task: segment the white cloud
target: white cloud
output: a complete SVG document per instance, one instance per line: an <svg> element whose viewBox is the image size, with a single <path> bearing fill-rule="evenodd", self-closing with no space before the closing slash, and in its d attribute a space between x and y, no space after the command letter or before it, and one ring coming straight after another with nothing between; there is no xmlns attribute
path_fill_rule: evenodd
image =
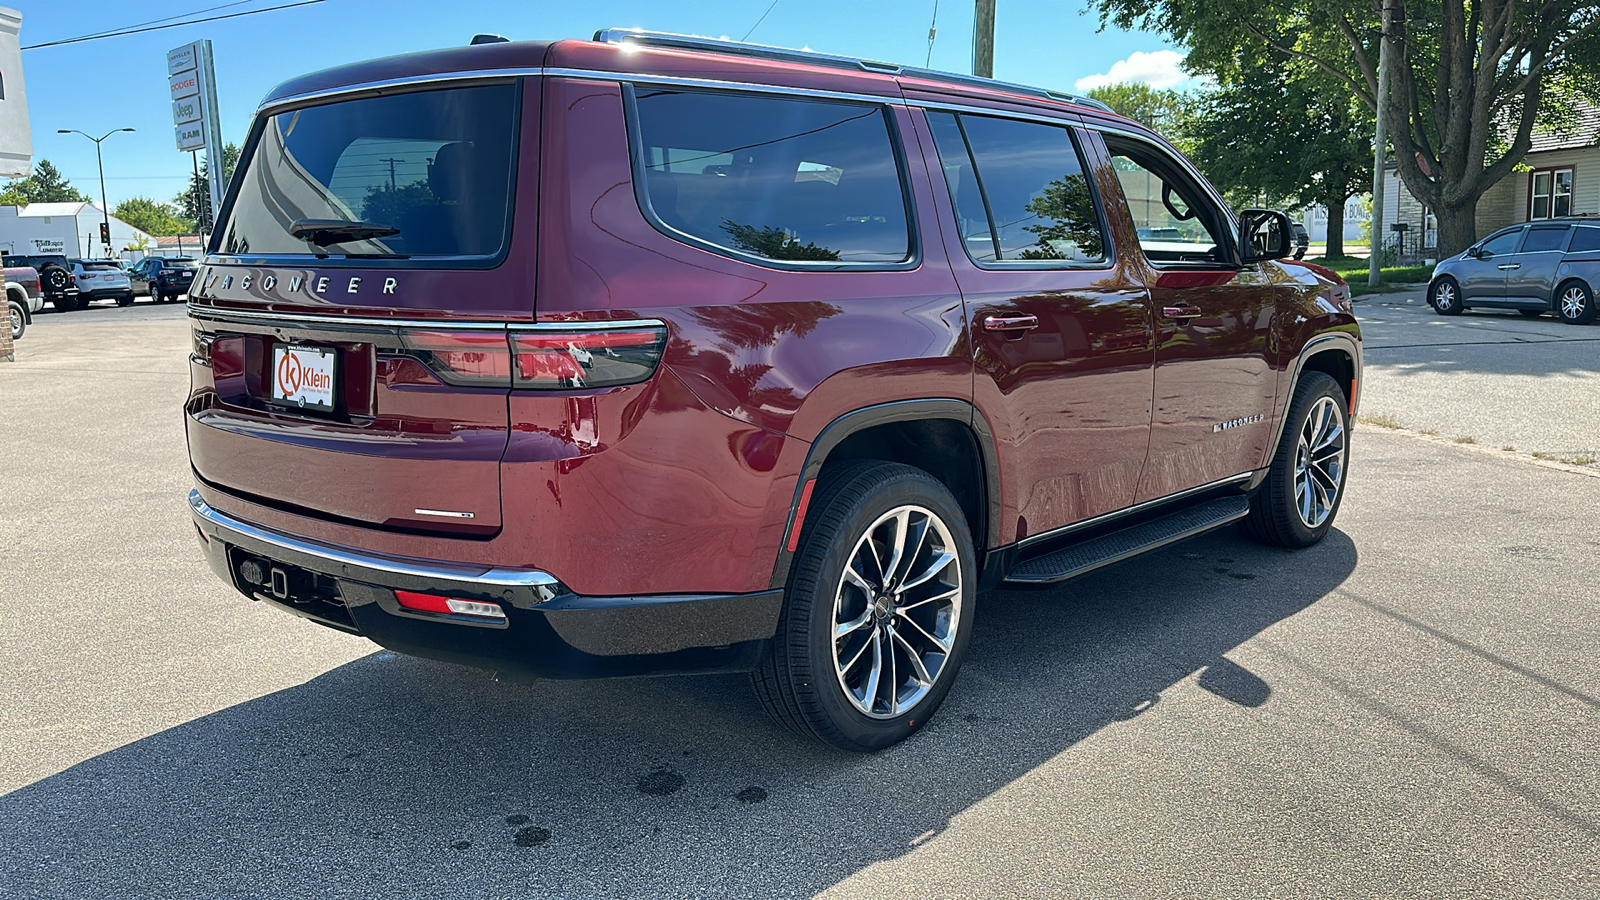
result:
<svg viewBox="0 0 1600 900"><path fill-rule="evenodd" d="M1090 75L1075 81L1075 90L1084 92L1108 85L1127 82L1141 82L1157 89L1165 89L1191 86L1197 82L1180 68L1184 55L1172 50L1161 50L1152 52L1135 51L1128 58L1115 62L1107 73Z"/></svg>

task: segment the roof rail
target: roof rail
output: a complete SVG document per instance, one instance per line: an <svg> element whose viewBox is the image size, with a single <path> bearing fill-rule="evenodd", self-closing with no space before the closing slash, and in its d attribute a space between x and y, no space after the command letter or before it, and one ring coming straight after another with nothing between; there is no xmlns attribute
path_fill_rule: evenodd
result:
<svg viewBox="0 0 1600 900"><path fill-rule="evenodd" d="M1105 103L1085 96L993 79L852 57L728 40L643 30L614 28L596 31L593 40L607 43L632 43L650 46L708 52L909 77L947 84L1001 91L1039 98L1077 104L1108 112L1115 112Z"/></svg>

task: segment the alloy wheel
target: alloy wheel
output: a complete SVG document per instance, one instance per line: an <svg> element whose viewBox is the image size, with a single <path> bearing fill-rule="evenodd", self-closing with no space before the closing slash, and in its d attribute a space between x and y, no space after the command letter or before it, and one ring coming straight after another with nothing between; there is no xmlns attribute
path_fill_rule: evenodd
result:
<svg viewBox="0 0 1600 900"><path fill-rule="evenodd" d="M1300 519L1308 528L1317 528L1331 516L1341 488L1346 456L1346 432L1338 404L1331 397L1322 397L1311 408L1301 428L1297 446L1294 476L1295 504Z"/></svg>
<svg viewBox="0 0 1600 900"><path fill-rule="evenodd" d="M1446 281L1439 284L1435 290L1434 299L1435 308L1439 310L1447 310L1453 307L1455 300L1455 292L1454 287Z"/></svg>
<svg viewBox="0 0 1600 900"><path fill-rule="evenodd" d="M961 623L962 570L950 528L934 513L922 506L906 505L887 511L868 528L851 551L836 591L833 614L832 652L837 680L854 709L872 718L886 719L905 714L926 696L946 666Z"/></svg>
<svg viewBox="0 0 1600 900"><path fill-rule="evenodd" d="M8 305L8 310L10 314L9 325L11 329L14 341L22 334L25 320L20 309L13 305Z"/></svg>
<svg viewBox="0 0 1600 900"><path fill-rule="evenodd" d="M1561 315L1567 319L1575 319L1582 315L1585 309L1587 298L1584 290L1577 286L1571 286L1563 293L1560 299Z"/></svg>

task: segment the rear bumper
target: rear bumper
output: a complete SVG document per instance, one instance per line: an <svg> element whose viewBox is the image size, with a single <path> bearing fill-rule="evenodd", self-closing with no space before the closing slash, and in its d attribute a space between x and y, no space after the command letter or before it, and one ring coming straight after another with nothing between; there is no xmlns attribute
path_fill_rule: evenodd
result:
<svg viewBox="0 0 1600 900"><path fill-rule="evenodd" d="M545 572L519 568L496 568L387 557L298 538L239 520L214 510L193 490L188 501L209 565L218 576L245 595L339 630L364 636L394 651L506 672L552 678L583 678L637 675L749 671L759 663L775 633L783 599L781 590L739 595L662 595L627 597L589 597L574 594ZM504 621L416 611L400 607L393 591L400 589L496 604L507 614ZM276 597L267 586L249 584L237 569L245 558L290 569L295 590Z"/></svg>

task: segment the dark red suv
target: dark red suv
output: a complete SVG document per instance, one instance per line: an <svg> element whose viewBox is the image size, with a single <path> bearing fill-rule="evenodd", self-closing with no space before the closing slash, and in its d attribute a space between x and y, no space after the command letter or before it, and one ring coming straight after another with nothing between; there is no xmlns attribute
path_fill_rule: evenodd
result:
<svg viewBox="0 0 1600 900"><path fill-rule="evenodd" d="M486 43L335 68L280 85L261 106L191 299L194 340L186 425L196 487L189 500L212 568L243 594L402 652L551 678L747 670L771 714L799 732L853 750L888 746L924 724L951 688L983 589L1052 583L1234 521L1267 543L1305 547L1327 534L1341 500L1362 352L1346 286L1328 270L1288 262L1290 223L1275 211L1231 212L1194 168L1158 136L1091 101L1026 87L858 60L654 34L602 32L594 41Z"/></svg>

